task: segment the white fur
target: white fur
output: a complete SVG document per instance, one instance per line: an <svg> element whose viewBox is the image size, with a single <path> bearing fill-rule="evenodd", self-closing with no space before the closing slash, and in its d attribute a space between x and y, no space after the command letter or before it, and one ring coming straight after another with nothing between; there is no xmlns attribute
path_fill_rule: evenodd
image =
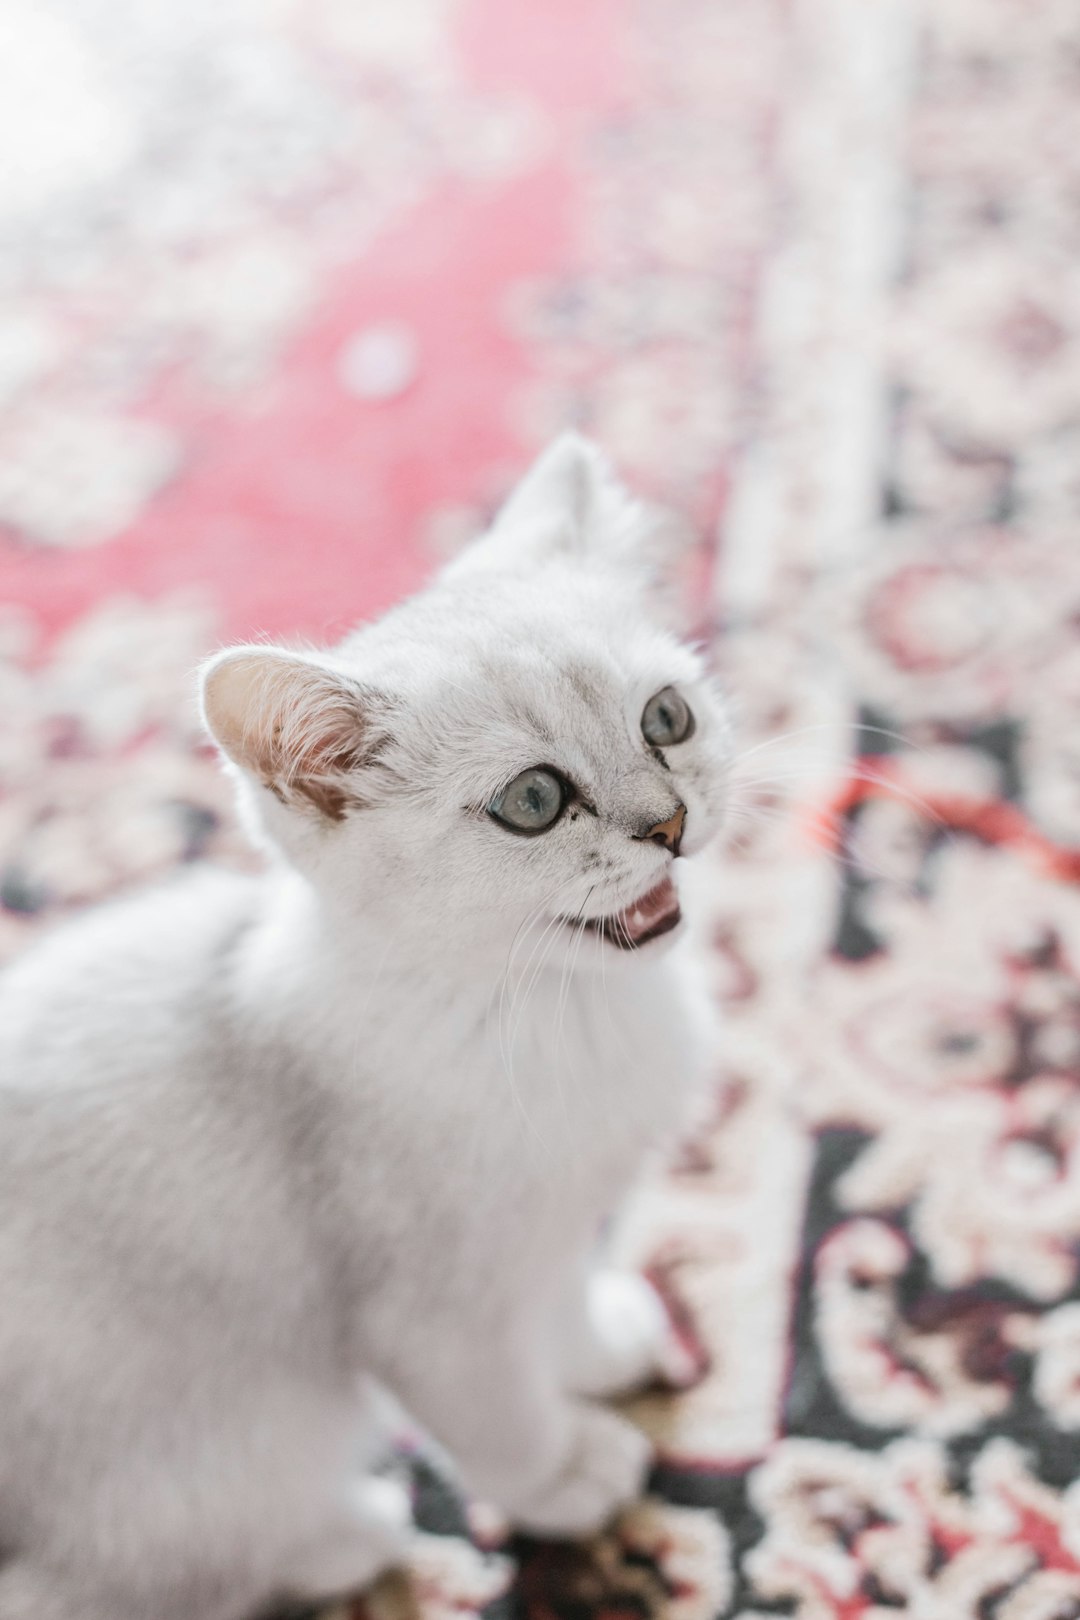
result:
<svg viewBox="0 0 1080 1620"><path fill-rule="evenodd" d="M219 655L205 673L205 706L269 865L260 878L205 871L85 917L8 971L0 995L0 1620L238 1620L265 1600L358 1587L407 1550L408 1504L392 1480L371 1475L387 1388L455 1458L468 1486L540 1533L590 1532L639 1489L650 1455L643 1436L595 1399L644 1381L661 1361L664 1319L641 1281L597 1269L597 1234L645 1159L678 1125L702 1056L685 943L671 936L629 953L563 920L612 914L664 877L672 854L641 835L686 804L685 854L700 850L718 825L726 751L724 720L696 657L662 628L652 592L658 533L586 444L568 438L546 454L487 536L421 595L323 656L254 647ZM493 796L520 769L556 764L591 800L538 838L514 836L486 813ZM697 717L694 737L656 760L639 733L645 701L676 684Z"/></svg>

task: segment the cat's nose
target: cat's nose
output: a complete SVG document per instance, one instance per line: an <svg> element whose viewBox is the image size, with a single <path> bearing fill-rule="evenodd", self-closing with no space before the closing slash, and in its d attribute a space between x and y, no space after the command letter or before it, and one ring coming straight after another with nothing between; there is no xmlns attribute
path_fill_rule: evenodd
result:
<svg viewBox="0 0 1080 1620"><path fill-rule="evenodd" d="M641 841L652 841L665 846L676 858L680 853L681 840L686 816L686 807L680 803L674 813L666 820L655 824L639 836Z"/></svg>

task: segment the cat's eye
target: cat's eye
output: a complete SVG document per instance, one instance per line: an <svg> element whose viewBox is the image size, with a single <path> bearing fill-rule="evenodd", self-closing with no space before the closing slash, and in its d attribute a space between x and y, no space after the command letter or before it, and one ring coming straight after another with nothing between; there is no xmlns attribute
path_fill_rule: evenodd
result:
<svg viewBox="0 0 1080 1620"><path fill-rule="evenodd" d="M641 721L641 729L646 741L653 747L664 748L685 742L692 734L694 729L694 719L691 710L675 688L669 686L654 695L645 706Z"/></svg>
<svg viewBox="0 0 1080 1620"><path fill-rule="evenodd" d="M512 830L525 833L540 833L552 826L561 814L566 800L566 790L563 782L554 772L540 767L532 767L520 773L496 797L489 806L489 813L498 821Z"/></svg>

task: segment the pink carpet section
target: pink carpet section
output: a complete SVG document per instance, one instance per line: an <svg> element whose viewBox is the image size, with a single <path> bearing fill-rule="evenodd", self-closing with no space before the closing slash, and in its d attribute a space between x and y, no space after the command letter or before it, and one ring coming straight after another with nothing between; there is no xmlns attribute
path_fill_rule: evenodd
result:
<svg viewBox="0 0 1080 1620"><path fill-rule="evenodd" d="M395 8L193 0L169 17L122 0L94 15L57 0L48 19L21 18L22 58L11 66L7 116L37 138L0 189L0 667L14 687L1 724L2 955L48 918L196 854L240 854L216 768L201 747L191 705L191 672L204 652L232 639L270 636L330 640L399 599L483 525L532 454L568 423L597 434L639 486L690 513L707 545L725 497L748 364L753 291L771 230L769 176L785 30L782 5L741 3L719 18L708 4L501 7L488 0L420 0ZM38 108L64 105L64 117L43 127Z"/></svg>

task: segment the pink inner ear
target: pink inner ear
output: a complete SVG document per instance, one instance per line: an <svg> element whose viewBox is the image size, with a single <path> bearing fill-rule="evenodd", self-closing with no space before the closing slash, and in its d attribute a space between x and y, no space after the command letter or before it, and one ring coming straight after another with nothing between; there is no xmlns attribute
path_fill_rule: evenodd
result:
<svg viewBox="0 0 1080 1620"><path fill-rule="evenodd" d="M284 802L299 794L330 820L341 821L350 802L358 802L352 775L372 755L375 743L361 690L346 677L324 667L261 649L229 656L208 673L204 696L207 723L227 753L271 789Z"/></svg>
<svg viewBox="0 0 1080 1620"><path fill-rule="evenodd" d="M343 821L348 804L360 802L350 778L371 754L359 690L332 677L314 682L283 719L278 738L280 753L279 779L285 777L292 789L307 798L323 815L334 821Z"/></svg>
<svg viewBox="0 0 1080 1620"><path fill-rule="evenodd" d="M286 689L275 732L278 771L287 775L306 776L351 770L360 763L363 752L364 721L358 691L344 683L316 672L314 677Z"/></svg>

